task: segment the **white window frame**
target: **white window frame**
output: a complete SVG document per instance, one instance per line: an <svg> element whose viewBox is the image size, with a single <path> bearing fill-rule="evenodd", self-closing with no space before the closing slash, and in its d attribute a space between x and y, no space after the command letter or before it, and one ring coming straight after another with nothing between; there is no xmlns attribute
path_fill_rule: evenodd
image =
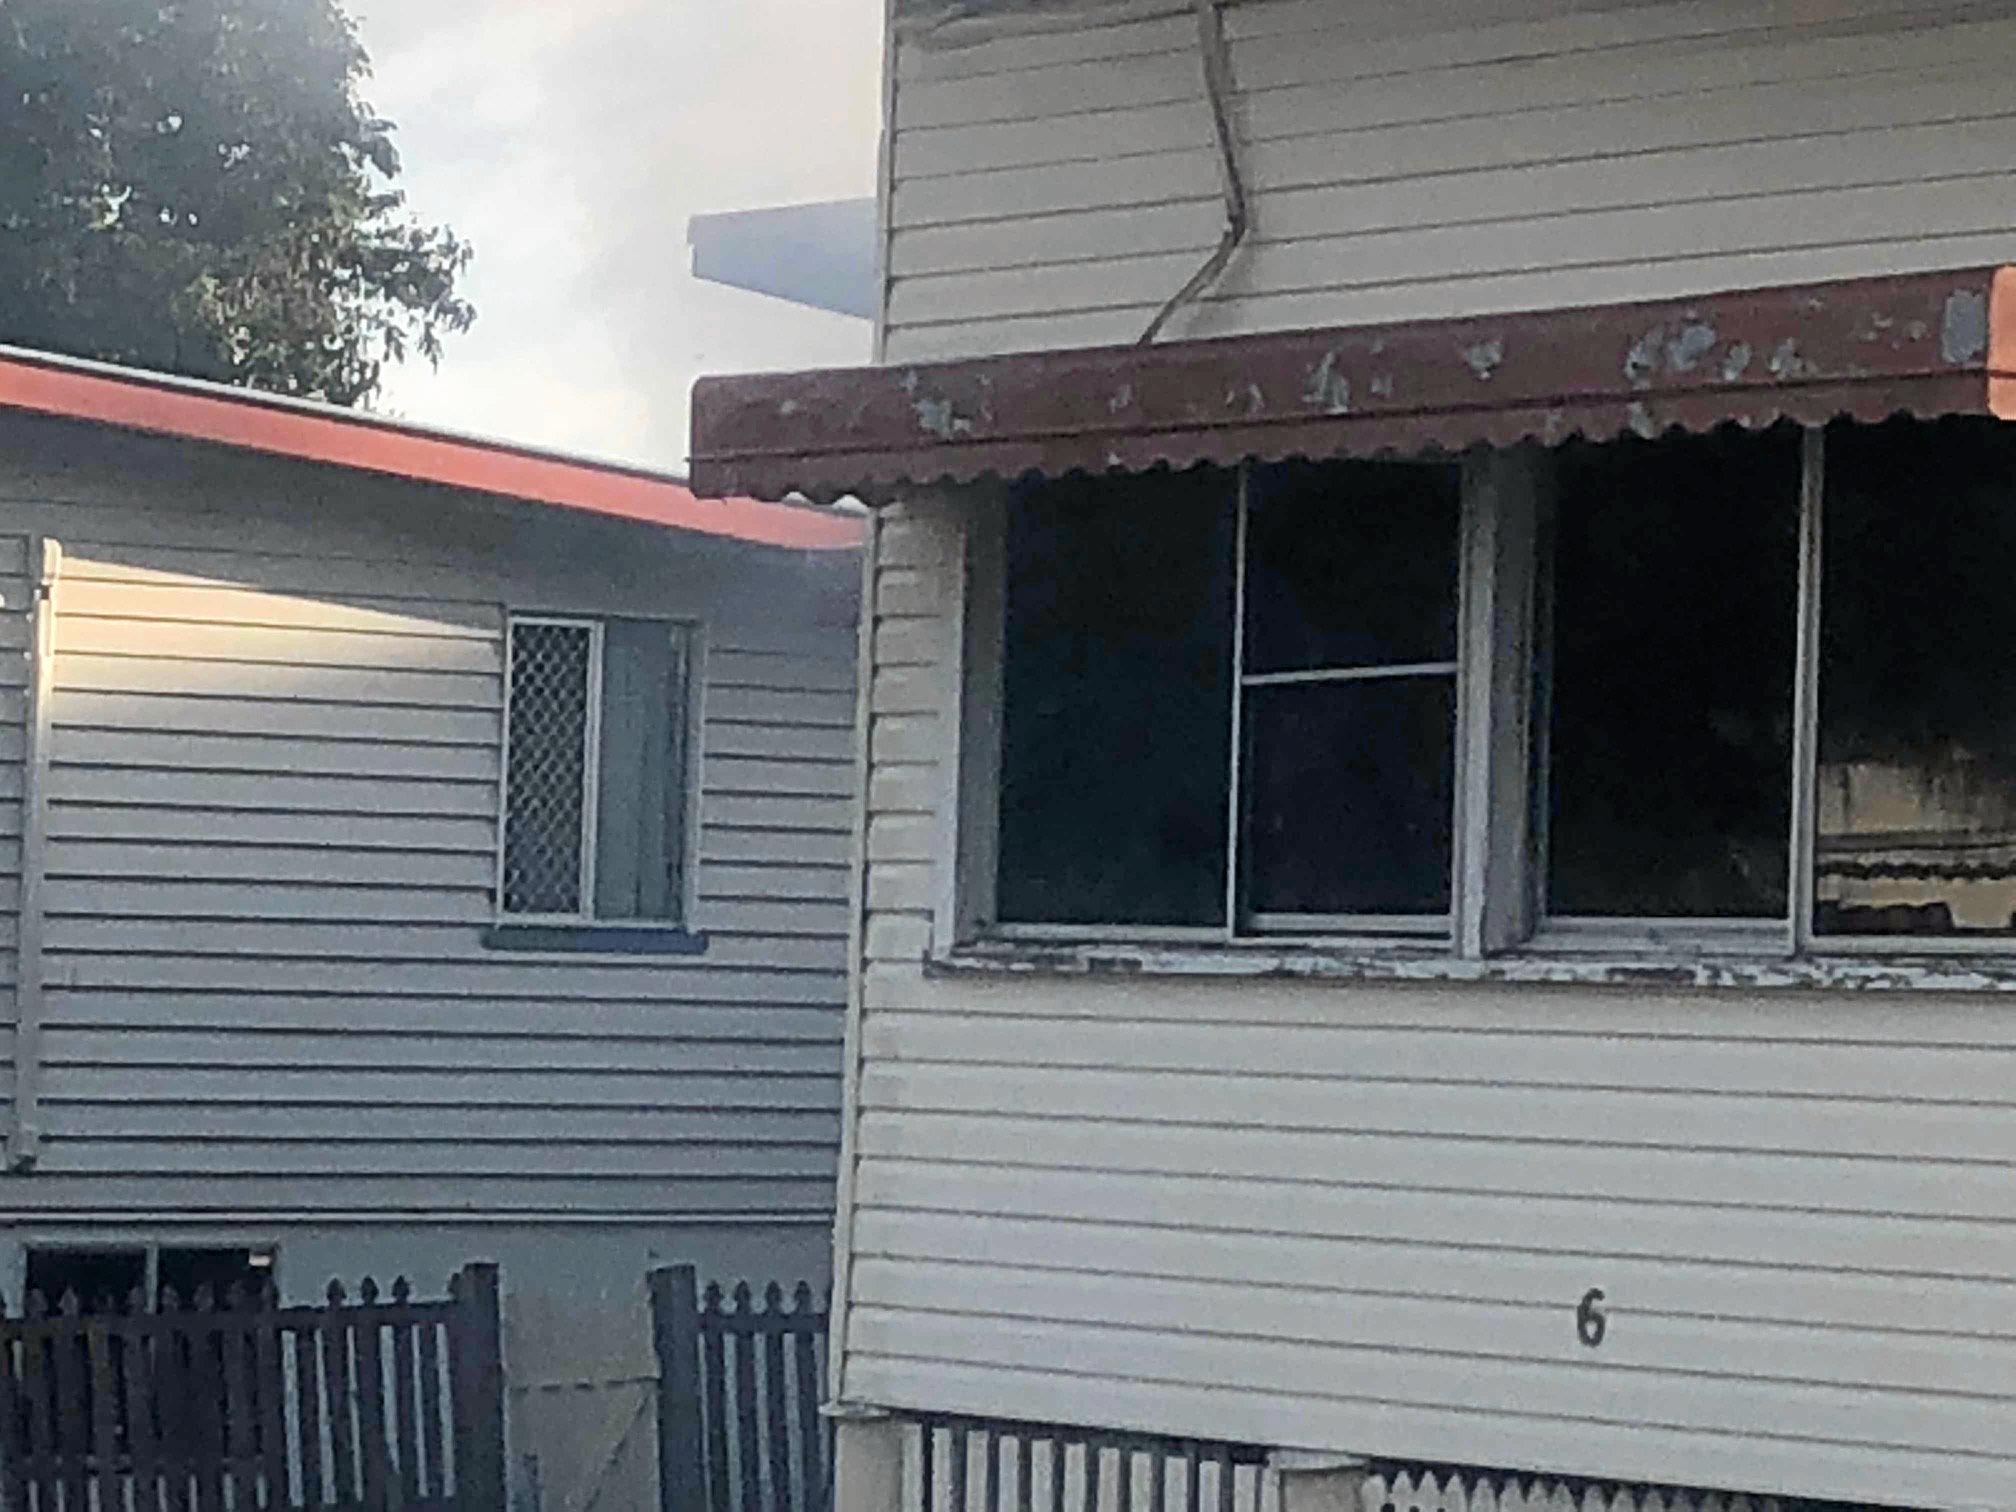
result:
<svg viewBox="0 0 2016 1512"><path fill-rule="evenodd" d="M1454 722L1451 734L1452 794L1460 789L1463 772L1466 717L1464 689L1463 604L1469 591L1470 568L1464 545L1471 524L1467 505L1459 509L1457 563L1458 624L1456 654L1451 660L1416 664L1253 673L1245 665L1252 468L1242 465L1237 476L1232 620L1230 737L1224 939L1231 941L1255 937L1273 941L1362 937L1441 943L1454 938L1462 869L1453 812L1449 909L1439 914L1336 914L1243 910L1241 904L1243 825L1243 718L1250 689L1323 683L1448 677Z"/></svg>
<svg viewBox="0 0 2016 1512"><path fill-rule="evenodd" d="M508 608L504 611L503 694L499 724L499 771L496 797L492 921L498 928L564 928L576 930L691 930L698 902L700 787L702 778L706 639L702 621L674 616L612 613L604 615ZM676 918L603 918L594 913L596 857L601 809L600 783L605 634L610 620L639 620L663 626L683 640L684 747L678 801L683 805L680 912ZM505 908L506 841L509 814L510 714L514 690L511 636L519 624L584 628L590 634L589 678L584 744L583 817L579 890L581 908L573 913L510 911Z"/></svg>
<svg viewBox="0 0 2016 1512"><path fill-rule="evenodd" d="M593 923L594 854L600 815L599 780L604 626L600 618L512 611L506 617L504 656L504 688L500 734L500 768L497 797L496 847L493 907L498 924L579 926ZM546 626L587 631L589 639L583 761L581 842L576 886L581 908L572 913L515 911L506 908L506 857L510 798L511 720L515 697L515 637L520 626Z"/></svg>
<svg viewBox="0 0 2016 1512"><path fill-rule="evenodd" d="M1791 820L1788 831L1788 895L1786 911L1777 918L1694 916L1596 916L1554 912L1548 905L1547 784L1550 774L1546 748L1547 719L1539 720L1540 749L1533 763L1531 788L1536 825L1529 861L1536 903L1532 929L1522 944L1528 953L1566 956L1673 955L1783 959L1797 955L1802 927L1811 932L1811 762L1817 751L1812 718L1817 715L1817 653L1818 533L1824 498L1824 430L1806 426L1800 432L1795 596L1785 611L1795 619L1793 687L1789 712L1793 734L1787 776ZM1543 659L1551 654L1551 623L1538 623L1527 680L1538 703ZM1553 607L1552 590L1538 591L1551 571L1552 519L1548 512L1547 551L1537 555L1532 567L1543 622ZM1799 859L1803 842L1808 860L1803 909Z"/></svg>
<svg viewBox="0 0 2016 1512"><path fill-rule="evenodd" d="M1496 883L1496 870L1479 866L1463 815L1475 812L1486 826L1496 823L1491 806L1464 796L1475 780L1478 734L1492 730L1498 705L1497 690L1477 687L1477 648L1491 646L1490 597L1480 598L1474 585L1479 537L1488 553L1504 549L1486 490L1492 484L1525 476L1525 453L1463 462L1457 555L1458 645L1454 661L1349 673L1248 674L1244 662L1249 468L1240 467L1236 477L1224 915L1221 922L1197 926L1096 925L1000 922L996 914L996 886L1008 499L995 491L973 500L963 516L964 553L953 596L952 617L959 630L959 701L944 866L949 882L941 886L933 944L941 953L985 939L1039 945L1123 941L1155 946L1338 945L1448 950L1481 928L1471 922L1486 911L1466 898L1465 881L1472 873ZM1240 910L1243 710L1247 688L1283 682L1400 675L1450 676L1453 680L1451 906L1444 914L1403 915L1256 914Z"/></svg>
<svg viewBox="0 0 2016 1512"><path fill-rule="evenodd" d="M1900 956L2016 959L2016 937L1818 935L1815 931L1820 631L1826 460L1825 428L1805 427L1801 434L1794 650L1787 910L1781 919L1556 916L1547 909L1546 734L1536 682L1550 631L1542 574L1550 569L1552 504L1545 451L1535 445L1470 454L1462 465L1451 909L1447 919L1364 916L1243 916L1238 912L1243 694L1257 680L1244 672L1246 469L1240 470L1234 580L1232 709L1225 922L1203 927L1001 923L995 912L1008 498L993 490L957 511L963 546L951 597L958 693L933 948L941 956L979 945L1122 946L1167 953L1187 948L1426 953L1472 963L1492 956L1610 960L1876 960ZM1261 674L1258 685L1289 679Z"/></svg>

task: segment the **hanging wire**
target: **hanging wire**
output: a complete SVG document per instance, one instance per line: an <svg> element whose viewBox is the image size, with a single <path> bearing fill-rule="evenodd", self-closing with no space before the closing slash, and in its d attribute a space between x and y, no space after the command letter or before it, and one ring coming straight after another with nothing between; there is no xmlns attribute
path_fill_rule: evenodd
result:
<svg viewBox="0 0 2016 1512"><path fill-rule="evenodd" d="M1203 74L1219 150L1226 225L1217 248L1191 278L1162 306L1139 339L1140 346L1154 343L1170 319L1218 280L1243 243L1250 225L1248 200L1236 127L1231 114L1232 69L1219 0L1195 0Z"/></svg>

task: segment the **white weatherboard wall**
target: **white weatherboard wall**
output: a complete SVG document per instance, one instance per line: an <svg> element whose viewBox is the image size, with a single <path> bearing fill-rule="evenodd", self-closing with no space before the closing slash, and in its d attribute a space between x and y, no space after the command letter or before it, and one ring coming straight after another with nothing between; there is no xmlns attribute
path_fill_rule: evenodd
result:
<svg viewBox="0 0 2016 1512"><path fill-rule="evenodd" d="M1214 291L1167 330L1177 337L1508 311L1997 262L2016 257L2015 13L2005 4L1957 0L1242 0L1225 10L1253 210L1252 240ZM891 361L1133 341L1215 245L1223 225L1218 163L1188 6L1165 18L1028 29L962 48L906 39L895 53L886 355Z"/></svg>
<svg viewBox="0 0 2016 1512"><path fill-rule="evenodd" d="M959 504L894 509L882 531L876 582L861 1053L842 1393L851 1402L1143 1429L1286 1446L1923 1506L2016 1508L2016 1019L2006 998L1862 993L928 974L953 685ZM1600 1350L1578 1342L1576 1303L1600 1286L1612 1312Z"/></svg>
<svg viewBox="0 0 2016 1512"><path fill-rule="evenodd" d="M311 1299L331 1276L408 1274L430 1296L465 1259L504 1262L515 1450L540 1455L546 1508L632 1504L629 1476L651 1477L643 1277L650 1264L693 1261L705 1276L818 1280L827 1266L838 1115L854 713L854 553L804 555L49 421L0 422L0 965L11 996L21 750L25 533L60 538L48 858L42 1160L33 1175L0 1175L0 1294L17 1306L23 1243L277 1243L283 1290ZM526 954L485 949L495 864L505 606L701 620L705 673L698 917L711 942L698 957Z"/></svg>

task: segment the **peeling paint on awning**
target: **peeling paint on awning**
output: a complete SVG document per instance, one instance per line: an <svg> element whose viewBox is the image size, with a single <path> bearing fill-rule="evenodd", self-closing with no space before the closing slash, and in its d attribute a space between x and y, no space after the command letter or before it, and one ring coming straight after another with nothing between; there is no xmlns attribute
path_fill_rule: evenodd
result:
<svg viewBox="0 0 2016 1512"><path fill-rule="evenodd" d="M1722 293L1687 299L1376 326L1301 331L1142 347L1060 350L934 363L702 379L693 395L693 482L703 493L887 502L926 489L1016 477L1350 455L1417 454L1712 427L1955 414L2016 417L2016 268L1992 268Z"/></svg>

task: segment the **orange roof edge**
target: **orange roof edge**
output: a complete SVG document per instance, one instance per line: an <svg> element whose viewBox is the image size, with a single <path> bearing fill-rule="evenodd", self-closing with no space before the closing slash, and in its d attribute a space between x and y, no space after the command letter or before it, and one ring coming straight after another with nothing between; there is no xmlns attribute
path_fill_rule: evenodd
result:
<svg viewBox="0 0 2016 1512"><path fill-rule="evenodd" d="M861 519L824 509L745 498L701 499L678 477L422 428L319 404L0 346L0 409L61 417L465 489L759 544L807 550L842 550L860 546L865 534Z"/></svg>

